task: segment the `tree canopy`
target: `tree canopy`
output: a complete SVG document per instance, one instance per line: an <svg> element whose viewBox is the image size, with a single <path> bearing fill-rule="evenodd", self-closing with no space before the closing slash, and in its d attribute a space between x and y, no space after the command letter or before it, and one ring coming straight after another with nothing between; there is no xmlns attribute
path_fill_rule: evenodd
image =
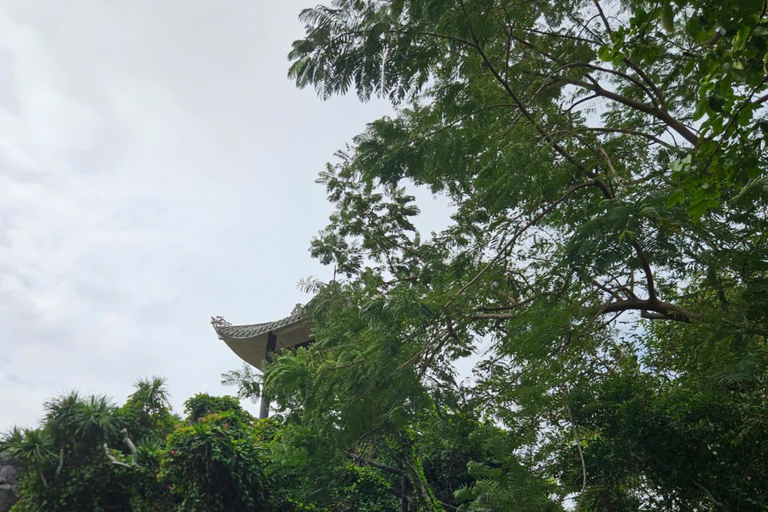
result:
<svg viewBox="0 0 768 512"><path fill-rule="evenodd" d="M302 11L306 37L293 44L290 73L300 87L313 87L322 98L354 91L363 101L375 96L390 99L396 114L372 122L319 176L337 210L311 245L312 255L337 269L340 280L312 284L315 347L277 360L267 371L266 384L280 404L337 446L394 460L426 487L418 498L425 509L461 505L468 510L588 509L593 510L763 510L766 506L766 345L767 323L766 183L768 20L763 0L644 0L604 1L410 0L382 1L341 0ZM454 494L437 499L421 476L425 455L411 451L427 424L449 425L467 416L481 422L475 434L494 447L482 457L476 450L468 462L470 480ZM420 208L409 191L416 185L451 199L454 209L447 229L425 235L414 228ZM474 353L478 360L471 383L456 383L455 361Z"/></svg>

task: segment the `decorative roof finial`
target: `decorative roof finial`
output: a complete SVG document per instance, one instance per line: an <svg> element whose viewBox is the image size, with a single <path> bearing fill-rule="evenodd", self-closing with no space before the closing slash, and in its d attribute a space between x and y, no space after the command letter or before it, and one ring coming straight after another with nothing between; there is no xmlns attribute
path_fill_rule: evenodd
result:
<svg viewBox="0 0 768 512"><path fill-rule="evenodd" d="M224 319L222 316L214 316L216 317L211 317L211 323L214 328L217 328L231 326L232 324Z"/></svg>

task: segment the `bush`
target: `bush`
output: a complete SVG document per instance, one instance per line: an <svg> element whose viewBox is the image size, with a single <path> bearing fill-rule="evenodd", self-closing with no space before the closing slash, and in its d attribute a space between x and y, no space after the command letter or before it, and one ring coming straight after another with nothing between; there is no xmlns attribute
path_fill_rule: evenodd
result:
<svg viewBox="0 0 768 512"><path fill-rule="evenodd" d="M263 470L257 445L257 439L248 421L234 410L206 415L184 427L180 427L170 436L160 464L158 479L170 489L172 494L181 500L179 510L187 512L261 511L267 509L267 494ZM204 409L199 406L204 403L222 404L224 400L203 400L200 394L190 401L194 407L188 407L197 414Z"/></svg>

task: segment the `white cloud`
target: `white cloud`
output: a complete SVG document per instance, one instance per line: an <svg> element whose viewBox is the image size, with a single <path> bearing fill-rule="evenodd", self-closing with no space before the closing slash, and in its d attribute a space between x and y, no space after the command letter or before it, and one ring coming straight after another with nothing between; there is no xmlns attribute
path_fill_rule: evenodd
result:
<svg viewBox="0 0 768 512"><path fill-rule="evenodd" d="M167 377L176 406L197 391L232 392L219 384L219 373L239 366L239 360L213 335L209 316L222 314L237 324L278 319L306 298L294 288L299 279L311 275L328 278L330 273L308 257L309 240L324 224L331 207L314 179L326 161L369 121L389 111L384 103L359 104L354 96L322 102L310 91L298 91L286 77L289 44L303 32L295 17L307 1L255 2L251 0L187 1L128 0L63 2L59 0L0 0L0 432L14 424L33 425L42 415L41 401L74 388L124 399L136 378L156 374ZM428 209L425 227L436 227L443 212L440 206Z"/></svg>
<svg viewBox="0 0 768 512"><path fill-rule="evenodd" d="M211 315L223 314L235 322L265 321L285 315L303 297L295 288L296 281L310 274L329 277L307 254L309 239L323 225L330 208L314 179L326 160L368 122L388 110L381 102L361 106L354 97L320 102L311 91L299 91L285 78L290 42L302 33L296 18L305 1L255 3L247 0L209 1L117 1L0 0L0 431L14 424L33 424L42 416L41 401L66 390L107 393L122 401L136 378L152 374L166 375L177 406L195 391L228 392L219 383L219 374L240 364L216 337L208 323Z"/></svg>

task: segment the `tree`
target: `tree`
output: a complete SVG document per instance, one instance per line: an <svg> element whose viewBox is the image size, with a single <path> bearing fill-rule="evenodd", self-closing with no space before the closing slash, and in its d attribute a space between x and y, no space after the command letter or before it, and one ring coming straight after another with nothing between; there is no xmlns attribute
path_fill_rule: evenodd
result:
<svg viewBox="0 0 768 512"><path fill-rule="evenodd" d="M114 471L111 463L104 455L104 447L117 442L119 425L116 407L105 396L93 396L85 397L73 392L45 402L46 415L42 426L37 429L13 430L4 437L0 450L22 463L23 476L19 502L13 507L13 511L49 510L53 512L70 510L119 511L130 511L130 499L132 492L125 473Z"/></svg>
<svg viewBox="0 0 768 512"><path fill-rule="evenodd" d="M138 512L171 510L170 494L156 480L157 445L169 431L174 418L169 414L168 396L164 379L154 378L149 381L137 381L136 390L119 409L105 395L83 396L74 391L45 402L46 416L38 429L13 429L2 437L0 450L21 463L23 469L20 500L12 509L16 512L44 510L53 512L77 510Z"/></svg>
<svg viewBox="0 0 768 512"><path fill-rule="evenodd" d="M128 398L126 402L120 409L123 419L133 439L162 439L171 432L174 425L179 419L173 415L165 378L154 376L147 379L139 379L134 383L135 391Z"/></svg>
<svg viewBox="0 0 768 512"><path fill-rule="evenodd" d="M268 369L264 383L280 404L342 451L398 436L401 446L389 454L412 466L413 481L425 484L422 506L440 507L411 452L424 436L413 428L421 410L442 408L455 385L452 364L484 343L490 346L476 368L476 384L466 393L483 421L504 427L496 462L469 465L476 480L458 495L479 509L564 508L574 495L577 509L619 510L758 509L768 506L768 496L760 484L766 476L767 289L766 186L768 19L763 0L633 0L619 1L399 0L391 2L341 0L301 12L307 34L293 46L291 75L300 87L313 86L324 99L353 89L363 101L375 95L390 98L397 115L375 121L319 176L336 208L327 226L312 243L311 253L346 278L313 288L314 348L279 358ZM412 223L419 210L406 188L414 184L451 198L455 210L448 228L424 238Z"/></svg>

